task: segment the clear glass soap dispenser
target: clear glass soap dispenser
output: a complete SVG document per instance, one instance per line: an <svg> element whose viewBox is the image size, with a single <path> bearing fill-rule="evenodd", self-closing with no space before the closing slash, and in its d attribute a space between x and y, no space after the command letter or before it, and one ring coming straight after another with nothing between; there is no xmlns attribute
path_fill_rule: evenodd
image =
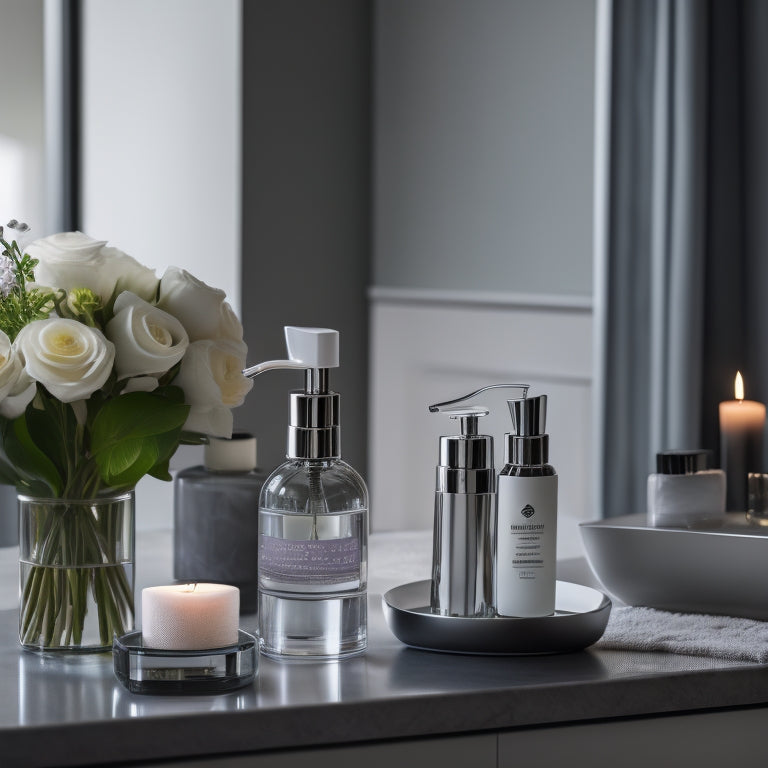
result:
<svg viewBox="0 0 768 768"><path fill-rule="evenodd" d="M340 458L339 395L329 389L329 368L339 367L339 333L332 329L289 327L284 328L289 359L264 362L243 372L249 377L274 369L292 368L305 369L305 389L290 393L290 424L288 430L287 460L264 481L259 504L259 631L261 652L275 658L338 659L362 653L367 645L367 586L368 492L365 482L355 469Z"/></svg>

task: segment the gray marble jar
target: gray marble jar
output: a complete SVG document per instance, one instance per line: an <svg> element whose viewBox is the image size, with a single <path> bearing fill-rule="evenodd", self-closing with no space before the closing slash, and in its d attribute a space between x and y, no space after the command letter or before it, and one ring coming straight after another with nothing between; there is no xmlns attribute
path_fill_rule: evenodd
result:
<svg viewBox="0 0 768 768"><path fill-rule="evenodd" d="M254 613L258 603L258 515L259 495L266 476L257 469L256 439L248 434L236 433L231 440L211 438L204 450L204 465L192 467L179 472L174 482L174 578L181 582L208 582L229 584L239 588L241 613Z"/></svg>

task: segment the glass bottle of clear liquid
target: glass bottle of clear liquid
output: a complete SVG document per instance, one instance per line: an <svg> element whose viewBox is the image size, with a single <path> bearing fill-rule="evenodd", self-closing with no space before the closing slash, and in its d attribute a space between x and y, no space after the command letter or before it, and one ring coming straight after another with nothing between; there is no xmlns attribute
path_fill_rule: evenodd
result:
<svg viewBox="0 0 768 768"><path fill-rule="evenodd" d="M338 366L338 332L327 329L286 327L289 361L270 361L246 370L251 376L276 368L304 368L306 372L305 390L291 393L291 418L288 433L287 461L275 470L264 483L259 501L259 637L261 653L277 658L338 659L362 653L367 645L367 580L368 492L363 478L341 458L339 444L339 394L328 390L328 368Z"/></svg>
<svg viewBox="0 0 768 768"><path fill-rule="evenodd" d="M263 488L260 501L259 588L259 620L261 651L271 656L301 656L307 658L336 658L362 652L367 645L367 563L368 497L365 483L357 472L343 460L296 460L288 461L275 471Z"/></svg>

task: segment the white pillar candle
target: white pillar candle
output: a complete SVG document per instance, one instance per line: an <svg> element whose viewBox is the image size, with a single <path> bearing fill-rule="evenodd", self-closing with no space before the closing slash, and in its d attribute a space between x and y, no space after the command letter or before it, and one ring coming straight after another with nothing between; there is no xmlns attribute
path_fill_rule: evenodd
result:
<svg viewBox="0 0 768 768"><path fill-rule="evenodd" d="M764 471L762 456L764 427L766 419L766 406L762 402L744 400L744 385L742 375L737 371L734 388L735 400L720 402L719 407L719 418L721 437L721 466L726 471L727 499L726 507L728 511L747 511L747 476L749 472L760 473Z"/></svg>
<svg viewBox="0 0 768 768"><path fill-rule="evenodd" d="M203 583L148 587L142 590L142 626L143 646L150 648L172 650L198 650L223 647L237 643L239 620L239 589L233 586Z"/></svg>

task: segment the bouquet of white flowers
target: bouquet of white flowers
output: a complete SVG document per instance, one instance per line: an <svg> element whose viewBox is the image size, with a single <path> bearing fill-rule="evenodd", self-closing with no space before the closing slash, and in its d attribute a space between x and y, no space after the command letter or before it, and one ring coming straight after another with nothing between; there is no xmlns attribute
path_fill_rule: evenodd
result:
<svg viewBox="0 0 768 768"><path fill-rule="evenodd" d="M87 605L86 594L90 589L99 614L102 646L132 622L132 607L121 596L129 592L121 574L107 576L86 567L91 562L107 562L115 548L113 520L106 529L86 502L132 490L144 474L170 481L169 461L180 443L202 443L206 436L231 436L233 407L241 405L253 382L242 375L247 353L240 323L221 290L211 288L182 269L170 268L161 276L118 249L77 232L59 233L20 248L21 238L7 238L0 227L0 482L15 485L19 493L32 498L61 499L67 512L35 522L32 535L36 561L23 576L21 643L38 647L78 647ZM62 569L61 550L83 551L83 568ZM13 221L7 226L24 236L26 227Z"/></svg>

